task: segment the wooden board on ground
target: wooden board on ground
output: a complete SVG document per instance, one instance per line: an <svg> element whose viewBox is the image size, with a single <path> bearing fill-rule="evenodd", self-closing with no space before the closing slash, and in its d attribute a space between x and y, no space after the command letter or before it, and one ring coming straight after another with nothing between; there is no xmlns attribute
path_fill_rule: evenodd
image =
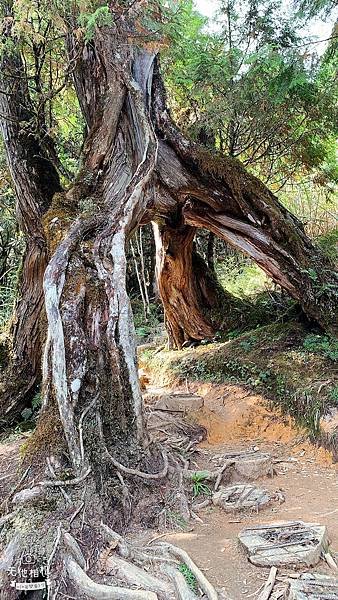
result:
<svg viewBox="0 0 338 600"><path fill-rule="evenodd" d="M319 562L322 552L328 543L326 527L316 524L309 524L301 521L295 522L281 522L249 527L241 531L238 537L241 543L248 553L250 562L259 566L278 566L291 565L300 566L304 565L309 566L314 566Z"/></svg>
<svg viewBox="0 0 338 600"><path fill-rule="evenodd" d="M258 511L267 506L273 502L273 495L265 489L247 483L245 484L238 484L226 487L222 487L213 495L212 500L213 504L220 507L227 512L233 512L245 510L251 510Z"/></svg>
<svg viewBox="0 0 338 600"><path fill-rule="evenodd" d="M338 600L338 578L333 578L322 575L310 574L304 574L299 580L290 580L290 586L287 598L287 600L311 600L315 598L317 600Z"/></svg>

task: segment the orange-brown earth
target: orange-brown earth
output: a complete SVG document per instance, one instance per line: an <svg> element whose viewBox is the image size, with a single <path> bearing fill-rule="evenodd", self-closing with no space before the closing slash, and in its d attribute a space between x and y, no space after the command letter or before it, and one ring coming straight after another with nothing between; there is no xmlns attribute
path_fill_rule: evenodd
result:
<svg viewBox="0 0 338 600"><path fill-rule="evenodd" d="M199 451L195 456L199 468L215 468L213 457L224 452L253 448L268 452L273 456L275 475L271 478L260 480L258 484L272 491L280 490L285 497L285 502L274 504L259 513L240 513L229 515L217 507L207 507L198 513L203 522L190 522L185 530L170 533L163 538L183 548L188 552L214 585L225 589L231 599L256 598L260 588L267 578L269 569L253 566L248 560L237 539L238 533L247 525L268 523L279 520L302 520L312 523L319 523L327 526L333 555L338 559L338 465L333 462L331 453L310 443L305 432L296 427L292 419L282 415L276 409L270 410L264 398L238 385L189 384L189 392L201 395L205 405L198 411L187 416L207 428L207 438L199 446ZM311 571L335 575L324 561ZM293 572L288 568L279 570L279 577ZM151 394L161 393L161 389L147 388Z"/></svg>

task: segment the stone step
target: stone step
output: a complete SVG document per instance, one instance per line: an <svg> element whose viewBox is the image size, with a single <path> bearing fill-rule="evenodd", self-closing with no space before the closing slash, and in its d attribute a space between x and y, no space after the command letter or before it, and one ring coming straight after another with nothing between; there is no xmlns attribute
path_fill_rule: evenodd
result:
<svg viewBox="0 0 338 600"><path fill-rule="evenodd" d="M203 407L204 401L202 397L196 394L185 392L181 392L165 393L162 389L158 388L149 387L145 393L143 393L143 398L146 405L151 405L152 410L160 410L168 412L176 412L185 413L198 411Z"/></svg>
<svg viewBox="0 0 338 600"><path fill-rule="evenodd" d="M248 450L244 451L236 451L223 453L217 456L217 462L220 467L223 464L228 460L234 460L234 466L232 476L232 481L244 482L243 480L251 481L266 477L270 477L274 474L272 459L270 454L257 451Z"/></svg>
<svg viewBox="0 0 338 600"><path fill-rule="evenodd" d="M280 522L263 525L248 527L241 531L239 535L239 540L246 550L249 556L249 561L254 564L260 566L285 566L289 565L300 566L314 566L319 562L322 553L328 544L327 532L326 527L318 524L311 524L301 521L296 522Z"/></svg>

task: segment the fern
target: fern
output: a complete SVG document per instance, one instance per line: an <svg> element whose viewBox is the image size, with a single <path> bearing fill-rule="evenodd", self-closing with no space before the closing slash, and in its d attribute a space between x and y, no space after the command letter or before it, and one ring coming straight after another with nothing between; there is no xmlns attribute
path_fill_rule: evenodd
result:
<svg viewBox="0 0 338 600"><path fill-rule="evenodd" d="M112 24L112 16L108 6L99 7L93 14L83 13L79 18L79 25L85 29L85 33L84 37L86 42L90 42L94 37L95 29L100 27L109 26Z"/></svg>

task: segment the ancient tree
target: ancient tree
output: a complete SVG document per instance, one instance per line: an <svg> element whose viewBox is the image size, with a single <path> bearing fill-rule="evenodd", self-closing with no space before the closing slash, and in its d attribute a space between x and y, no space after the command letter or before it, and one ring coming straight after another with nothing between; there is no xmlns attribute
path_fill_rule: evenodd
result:
<svg viewBox="0 0 338 600"><path fill-rule="evenodd" d="M169 331L176 345L214 335L217 325L211 311L220 309L217 284L194 255L193 240L196 229L204 227L254 259L274 280L300 302L306 314L331 332L338 332L335 308L337 278L330 265L307 238L300 223L278 201L272 193L234 159L212 155L183 137L172 121L167 105L157 50L141 29L138 2L129 9L123 3L111 6L105 25L97 26L89 42L75 30L73 13L68 15L65 45L73 72L73 81L87 127L80 170L72 186L63 191L49 154L22 125L29 126L29 112L30 90L20 74L20 52L12 48L2 61L16 61L14 74L2 75L1 122L18 203L18 211L28 240L18 313L25 329L23 339L32 343L43 335L43 405L36 430L27 444L24 460L31 465L36 501L57 502L57 521L45 518L46 504L35 506L39 518L32 525L34 536L53 548L50 532L56 531L56 547L59 551L60 527L69 529L69 506L81 498L88 508L93 533L98 534L100 519L109 514L111 526L119 522L126 479L135 479L139 486L164 480L176 467L166 452L149 441L144 425L142 401L137 372L132 314L126 287L126 243L139 224L153 221L157 227L158 279ZM10 564L17 562L25 538L14 515L6 521L6 539L10 542L5 554ZM73 560L64 559L69 574L83 590L88 586L75 563L76 552L66 536L61 555L72 554ZM30 518L24 502L20 506L20 521ZM92 597L154 597L132 595L100 596L92 590ZM43 273L45 317L42 310L41 283ZM9 19L4 35L15 36ZM222 298L225 322L228 309Z"/></svg>
<svg viewBox="0 0 338 600"><path fill-rule="evenodd" d="M156 248L156 272L159 291L162 302L165 308L165 321L170 347L179 349L192 342L197 342L203 339L212 339L218 330L225 330L238 327L244 322L249 308L245 302L235 298L221 287L213 271L196 251L194 247L194 240L197 228L185 224L183 215L180 210L177 214L169 214L164 222L159 221L153 223Z"/></svg>

